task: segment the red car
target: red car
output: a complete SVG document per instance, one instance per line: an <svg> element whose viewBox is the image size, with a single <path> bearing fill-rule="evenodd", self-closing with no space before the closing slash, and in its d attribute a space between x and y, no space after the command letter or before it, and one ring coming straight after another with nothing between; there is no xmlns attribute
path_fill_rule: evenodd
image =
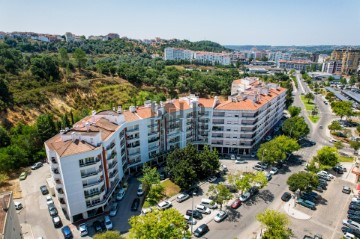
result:
<svg viewBox="0 0 360 239"><path fill-rule="evenodd" d="M236 209L241 206L241 202L240 199L236 199L231 205L231 208Z"/></svg>

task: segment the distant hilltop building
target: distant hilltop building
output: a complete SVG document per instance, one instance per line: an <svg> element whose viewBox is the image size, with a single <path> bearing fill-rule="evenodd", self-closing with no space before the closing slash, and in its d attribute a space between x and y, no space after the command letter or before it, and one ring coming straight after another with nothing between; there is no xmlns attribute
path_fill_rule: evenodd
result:
<svg viewBox="0 0 360 239"><path fill-rule="evenodd" d="M52 180L55 186L55 193L62 209L71 222L83 220L103 212L107 206L111 203L117 187L125 183L127 176L140 170L145 163L154 166L163 162L171 151L177 148L183 148L192 143L200 151L206 145L222 154L250 154L269 133L272 129L282 118L286 99L286 89L272 83L267 84L254 77L243 78L232 82L231 93L227 100L221 100L217 97L209 98L202 98L192 95L157 103L157 102L146 101L144 105L138 107L130 106L129 110L123 110L121 106L108 110L95 112L76 123L70 128L65 128L56 135L45 142L45 147Z"/></svg>
<svg viewBox="0 0 360 239"><path fill-rule="evenodd" d="M337 49L332 52L330 59L330 61L334 61L338 63L337 64L341 65L341 73L344 74L349 74L356 73L359 67L360 59L360 49L347 48L345 49Z"/></svg>
<svg viewBox="0 0 360 239"><path fill-rule="evenodd" d="M183 60L192 62L207 63L214 65L216 64L225 65L230 65L232 61L234 58L231 53L224 53L226 52L218 53L212 52L198 51L194 51L186 49L176 48L171 48L169 47L164 49L164 59L167 60Z"/></svg>

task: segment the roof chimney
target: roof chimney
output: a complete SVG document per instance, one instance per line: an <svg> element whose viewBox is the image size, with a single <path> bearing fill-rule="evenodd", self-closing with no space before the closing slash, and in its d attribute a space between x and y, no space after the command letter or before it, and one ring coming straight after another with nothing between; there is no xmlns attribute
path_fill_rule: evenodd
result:
<svg viewBox="0 0 360 239"><path fill-rule="evenodd" d="M90 123L88 122L86 122L85 125L87 131L89 132L90 128Z"/></svg>
<svg viewBox="0 0 360 239"><path fill-rule="evenodd" d="M120 106L118 106L117 113L121 114L122 112L122 107Z"/></svg>
<svg viewBox="0 0 360 239"><path fill-rule="evenodd" d="M130 106L129 109L131 113L135 113L136 111L136 110L135 106Z"/></svg>
<svg viewBox="0 0 360 239"><path fill-rule="evenodd" d="M76 139L76 133L74 132L71 133L72 142L74 142Z"/></svg>

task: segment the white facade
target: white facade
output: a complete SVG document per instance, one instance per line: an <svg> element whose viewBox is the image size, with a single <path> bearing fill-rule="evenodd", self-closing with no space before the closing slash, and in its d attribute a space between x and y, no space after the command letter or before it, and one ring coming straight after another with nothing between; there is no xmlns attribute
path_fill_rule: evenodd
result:
<svg viewBox="0 0 360 239"><path fill-rule="evenodd" d="M60 201L61 207L65 210L71 221L75 221L92 216L103 211L116 187L121 184L126 176L135 171L145 163L155 164L164 161L166 154L176 148L182 148L189 144L195 144L201 150L204 145L208 145L223 154L234 153L249 153L281 118L285 105L286 90L274 84L265 85L256 78L246 78L232 82L232 94L227 101L220 102L217 97L210 99L203 99L192 95L158 104L147 101L143 107L130 107L129 111L122 111L121 107L111 110L94 113L74 125L72 129L67 129L45 142L45 146L48 160L51 166L51 173L56 185L56 194Z"/></svg>
<svg viewBox="0 0 360 239"><path fill-rule="evenodd" d="M278 64L280 60L290 61L291 59L291 55L292 57L291 53L287 53L278 52L271 54L271 59L268 59L276 62L274 63Z"/></svg>
<svg viewBox="0 0 360 239"><path fill-rule="evenodd" d="M175 48L169 48L169 47L164 49L164 59L167 60L181 60L192 61L194 57L194 52L190 50Z"/></svg>
<svg viewBox="0 0 360 239"><path fill-rule="evenodd" d="M21 231L21 228L20 223L18 218L18 214L16 211L13 199L12 192L6 192L0 194L0 239L19 239L23 238Z"/></svg>
<svg viewBox="0 0 360 239"><path fill-rule="evenodd" d="M230 65L231 63L231 54L227 53L223 53L205 52L195 52L195 53L194 57L197 62L204 63L209 63L213 65L217 64L224 65Z"/></svg>
<svg viewBox="0 0 360 239"><path fill-rule="evenodd" d="M75 35L70 32L66 32L65 35L66 42L71 42L75 40Z"/></svg>
<svg viewBox="0 0 360 239"><path fill-rule="evenodd" d="M342 61L330 60L331 61L324 62L322 66L322 72L324 72L332 74L334 73L341 74L342 65Z"/></svg>

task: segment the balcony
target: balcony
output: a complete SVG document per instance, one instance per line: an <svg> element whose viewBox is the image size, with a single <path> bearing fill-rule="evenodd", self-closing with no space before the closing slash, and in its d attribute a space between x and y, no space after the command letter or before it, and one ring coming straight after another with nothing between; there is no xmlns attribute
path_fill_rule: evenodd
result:
<svg viewBox="0 0 360 239"><path fill-rule="evenodd" d="M138 143L127 144L128 149L129 148L133 148L134 149L139 147L140 145L139 141Z"/></svg>
<svg viewBox="0 0 360 239"><path fill-rule="evenodd" d="M113 172L109 174L109 178L111 178L115 177L115 176L118 172L118 170L114 170Z"/></svg>
<svg viewBox="0 0 360 239"><path fill-rule="evenodd" d="M59 195L64 196L64 192L62 188L58 188L57 191Z"/></svg>
<svg viewBox="0 0 360 239"><path fill-rule="evenodd" d="M107 149L105 150L110 150L114 148L115 146L115 142L113 142L105 148Z"/></svg>
<svg viewBox="0 0 360 239"><path fill-rule="evenodd" d="M96 159L92 161L88 161L84 163L81 163L80 161L79 166L82 167L83 167L96 164L97 163L101 161L99 160L101 159L97 158Z"/></svg>
<svg viewBox="0 0 360 239"><path fill-rule="evenodd" d="M137 127L135 128L126 129L128 130L125 132L130 133L134 132L139 131L139 127Z"/></svg>
<svg viewBox="0 0 360 239"><path fill-rule="evenodd" d="M85 178L97 175L98 173L102 172L102 168L99 168L99 169L93 172L87 173L81 173L81 178Z"/></svg>
<svg viewBox="0 0 360 239"><path fill-rule="evenodd" d="M101 190L94 192L90 193L84 192L84 196L86 199L89 198L100 195L103 191L104 193L104 188L101 189Z"/></svg>
<svg viewBox="0 0 360 239"><path fill-rule="evenodd" d="M57 184L61 184L62 186L62 181L60 179L56 179L55 182Z"/></svg>
<svg viewBox="0 0 360 239"><path fill-rule="evenodd" d="M117 164L117 161L115 160L114 159L113 163L109 164L109 169L113 169Z"/></svg>
<svg viewBox="0 0 360 239"><path fill-rule="evenodd" d="M180 133L180 130L178 129L170 131L168 133L169 137L171 135L176 135Z"/></svg>
<svg viewBox="0 0 360 239"><path fill-rule="evenodd" d="M58 167L54 168L51 169L54 174L60 174Z"/></svg>
<svg viewBox="0 0 360 239"><path fill-rule="evenodd" d="M66 205L66 203L65 199L61 198L62 199L59 199L60 204L65 205Z"/></svg>
<svg viewBox="0 0 360 239"><path fill-rule="evenodd" d="M117 152L116 151L112 151L112 153L110 155L107 159L107 160L111 160L114 159L117 154Z"/></svg>
<svg viewBox="0 0 360 239"><path fill-rule="evenodd" d="M58 163L55 157L51 157L51 161L53 164L57 164Z"/></svg>
<svg viewBox="0 0 360 239"><path fill-rule="evenodd" d="M224 131L224 129L219 127L215 127L215 125L212 129L212 131Z"/></svg>
<svg viewBox="0 0 360 239"><path fill-rule="evenodd" d="M148 143L152 143L158 141L159 141L159 137L154 137L156 138L152 138L148 140Z"/></svg>
<svg viewBox="0 0 360 239"><path fill-rule="evenodd" d="M148 136L152 136L157 135L160 133L157 131L150 131L152 132L148 132Z"/></svg>
<svg viewBox="0 0 360 239"><path fill-rule="evenodd" d="M101 184L104 180L105 179L101 178L97 181L92 183L83 183L83 188L87 188Z"/></svg>

